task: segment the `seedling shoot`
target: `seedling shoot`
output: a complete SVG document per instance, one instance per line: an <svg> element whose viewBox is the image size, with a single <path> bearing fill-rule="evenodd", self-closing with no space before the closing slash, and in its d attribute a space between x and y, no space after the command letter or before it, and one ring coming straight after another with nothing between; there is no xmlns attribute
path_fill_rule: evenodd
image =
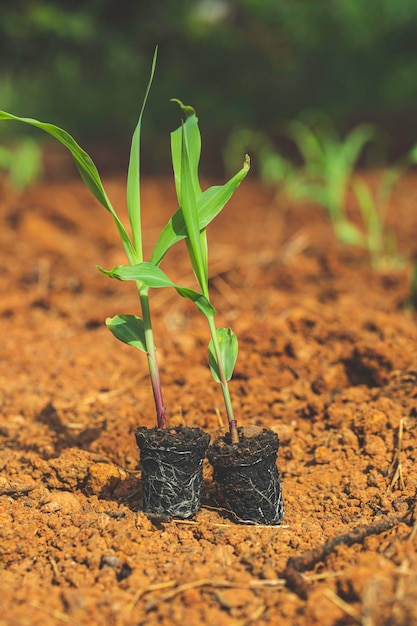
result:
<svg viewBox="0 0 417 626"><path fill-rule="evenodd" d="M215 310L210 301L208 290L208 276L206 226L219 214L249 170L249 160L248 156L241 170L222 186L214 186L202 191L198 179L198 166L200 155L201 141L197 118L193 109L180 104L187 117L185 122L171 135L171 147L176 189L179 207L161 232L149 262L144 262L141 221L140 168L140 148L142 120L155 73L157 54L157 48L154 54L150 76L137 124L132 137L126 189L130 234L119 217L106 192L97 169L92 159L68 132L52 124L0 111L0 120L18 121L39 128L55 138L69 150L84 182L93 195L112 216L126 254L128 264L106 270L97 266L104 275L124 281L134 281L138 293L142 315L120 314L106 319L106 325L117 339L145 353L147 359L153 394L158 428L165 428L167 422L156 352L149 297L150 288L172 287L182 296L192 301L207 319L211 335L209 350L209 364L214 378L221 385L233 443L238 441L236 426L228 386L237 356L237 338L230 329L216 329L214 321ZM169 249L181 239L186 239L190 260L201 291L196 291L176 284L158 267Z"/></svg>

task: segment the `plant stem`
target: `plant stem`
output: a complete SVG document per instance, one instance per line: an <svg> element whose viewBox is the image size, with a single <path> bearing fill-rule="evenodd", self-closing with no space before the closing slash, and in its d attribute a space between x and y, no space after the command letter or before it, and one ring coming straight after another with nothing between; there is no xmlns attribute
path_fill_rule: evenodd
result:
<svg viewBox="0 0 417 626"><path fill-rule="evenodd" d="M148 364L153 392L157 418L157 424L158 428L166 428L166 409L163 402L162 391L158 365L156 355L156 350L153 335L150 312L148 290L141 288L139 294L141 303L146 345Z"/></svg>
<svg viewBox="0 0 417 626"><path fill-rule="evenodd" d="M237 421L234 416L231 398L228 383L224 373L223 363L217 338L216 328L213 317L207 317L208 322L218 365L220 378L220 382L228 419L230 436L232 444L239 444L239 437L237 429Z"/></svg>

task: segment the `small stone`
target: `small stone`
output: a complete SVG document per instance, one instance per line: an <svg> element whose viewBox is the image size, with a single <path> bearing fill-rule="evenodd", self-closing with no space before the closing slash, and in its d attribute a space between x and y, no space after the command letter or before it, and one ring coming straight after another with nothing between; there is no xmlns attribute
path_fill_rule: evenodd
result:
<svg viewBox="0 0 417 626"><path fill-rule="evenodd" d="M262 434L263 430L264 429L260 427L255 425L251 425L243 428L242 429L243 434L246 439L249 439L254 438Z"/></svg>
<svg viewBox="0 0 417 626"><path fill-rule="evenodd" d="M111 496L115 488L120 483L121 479L119 470L114 466L107 463L100 462L92 464L89 468L88 474L85 486L85 492L89 495L96 495L103 498Z"/></svg>
<svg viewBox="0 0 417 626"><path fill-rule="evenodd" d="M49 498L48 502L43 505L42 510L45 512L49 512L51 513L59 511L64 514L66 514L80 511L82 507L77 497L72 493L65 491L58 491L56 492L51 492Z"/></svg>
<svg viewBox="0 0 417 626"><path fill-rule="evenodd" d="M111 568L116 569L120 568L122 566L122 562L120 558L114 555L103 555L102 560L101 558L100 568L106 566Z"/></svg>
<svg viewBox="0 0 417 626"><path fill-rule="evenodd" d="M325 464L329 463L332 459L333 455L331 451L325 446L319 446L315 449L314 454L314 459L317 464Z"/></svg>

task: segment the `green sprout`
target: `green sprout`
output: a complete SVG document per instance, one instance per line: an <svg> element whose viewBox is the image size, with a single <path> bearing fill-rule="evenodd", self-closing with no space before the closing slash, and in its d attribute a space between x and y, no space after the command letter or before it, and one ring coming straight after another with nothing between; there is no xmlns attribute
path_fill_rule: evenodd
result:
<svg viewBox="0 0 417 626"><path fill-rule="evenodd" d="M155 49L150 77L137 124L132 138L126 190L130 234L120 219L105 190L98 171L93 161L68 132L52 124L41 122L32 118L19 117L0 110L0 120L18 121L39 128L55 138L69 150L74 159L82 179L90 191L113 218L127 256L128 265L118 266L109 271L97 266L101 272L112 278L134 281L140 301L142 317L123 313L106 319L106 325L115 337L122 342L138 349L146 354L155 404L157 423L158 428L166 428L166 410L164 405L150 310L149 293L150 288L173 287L181 296L192 301L207 318L211 320L215 312L204 289L200 292L178 285L171 281L159 265L170 248L181 239L193 241L195 233L204 232L207 225L218 215L248 172L249 166L247 161L239 172L223 185L210 187L192 198L196 203L192 206L195 231L189 236L187 224L188 216L187 207L184 212L180 206L161 233L149 262L144 261L142 243L140 182L140 144L142 120L155 72L157 53ZM222 380L231 367L224 368L222 358L223 352L218 341L214 340L219 375ZM191 182L185 175L180 198L186 205L191 195L189 189ZM186 169L187 163L185 155L182 160Z"/></svg>
<svg viewBox="0 0 417 626"><path fill-rule="evenodd" d="M264 182L282 186L292 199L313 201L323 208L329 215L336 237L344 244L357 244L362 241L362 233L349 219L346 212L346 197L356 164L366 144L374 138L374 130L369 124L362 124L353 129L344 139L340 139L331 121L323 114L317 113L306 120L296 119L287 124L285 131L295 144L302 159L302 166L296 166L279 154L269 139L260 133L241 130L237 136L231 138L225 153L228 162L237 148L243 149L242 142L247 146L253 144L259 159L260 175Z"/></svg>
<svg viewBox="0 0 417 626"><path fill-rule="evenodd" d="M18 191L22 191L33 183L40 179L43 167L42 160L42 151L38 143L33 138L28 138L21 141L18 145L13 148L7 148L0 145L0 170L6 171L7 180L10 181L12 187Z"/></svg>
<svg viewBox="0 0 417 626"><path fill-rule="evenodd" d="M263 182L281 187L294 200L312 201L328 213L337 239L344 244L354 245L368 251L372 267L378 269L403 267L404 261L397 249L395 234L387 229L386 218L389 201L396 183L409 167L417 163L417 145L413 147L394 165L385 170L380 180L376 193L372 193L367 183L356 175L355 168L366 144L377 139L376 131L368 124L357 125L343 140L339 137L333 124L323 113L317 112L289 122L285 131L294 142L302 159L302 166L296 166L277 151L272 141L261 132L248 129L239 129L230 136L224 152L225 165L227 170L237 154L250 147L257 157L260 176ZM348 217L346 204L349 188L354 191L363 224L359 227Z"/></svg>
<svg viewBox="0 0 417 626"><path fill-rule="evenodd" d="M392 171L388 170L382 179L378 187L376 194L372 194L370 187L363 179L356 177L353 183L353 189L357 200L361 215L364 228L364 233L362 237L362 241L358 240L357 244L367 250L369 254L371 265L374 269L382 269L385 267L402 267L404 263L398 252L395 234L387 229L385 223L389 197L395 180L391 177Z"/></svg>
<svg viewBox="0 0 417 626"><path fill-rule="evenodd" d="M187 231L186 243L189 256L194 273L202 293L209 302L208 271L208 248L206 228L201 228L198 212L198 197L202 195L198 174L201 146L201 139L198 127L198 119L193 108L185 105L179 100L172 100L179 105L186 117L181 127L171 134L171 148L176 190L178 201L181 207ZM202 311L207 320L211 337L209 345L209 364L214 380L220 383L228 419L231 441L235 444L239 442L239 438L228 383L232 376L238 352L238 344L237 337L230 328L216 328L213 314ZM247 171L250 165L249 157L246 156L244 167Z"/></svg>
<svg viewBox="0 0 417 626"><path fill-rule="evenodd" d="M396 183L402 177L409 167L417 163L417 145L411 148L399 161L396 165L386 169L381 178L375 194L372 194L370 188L364 180L357 177L353 180L353 188L361 214L365 232L363 237L362 246L368 250L373 268L380 269L386 267L396 268L403 267L405 262L398 252L396 239L394 233L388 230L385 225L389 201Z"/></svg>

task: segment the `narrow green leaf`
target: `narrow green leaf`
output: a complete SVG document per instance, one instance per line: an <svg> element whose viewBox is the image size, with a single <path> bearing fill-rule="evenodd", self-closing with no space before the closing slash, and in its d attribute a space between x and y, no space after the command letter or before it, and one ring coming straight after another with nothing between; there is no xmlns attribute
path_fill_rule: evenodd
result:
<svg viewBox="0 0 417 626"><path fill-rule="evenodd" d="M353 129L347 136L344 142L340 144L341 159L344 164L344 166L350 176L351 173L365 145L372 140L375 139L375 130L370 124L360 124Z"/></svg>
<svg viewBox="0 0 417 626"><path fill-rule="evenodd" d="M117 315L112 318L106 318L106 325L107 327L117 339L124 343L134 347L146 353L147 353L144 326L142 319L136 316L127 314L123 314L121 315Z"/></svg>
<svg viewBox="0 0 417 626"><path fill-rule="evenodd" d="M288 134L295 142L306 164L319 161L323 158L323 147L320 140L315 132L307 125L299 120L293 120L288 125Z"/></svg>
<svg viewBox="0 0 417 626"><path fill-rule="evenodd" d="M198 170L201 153L201 137L198 125L198 119L194 110L191 106L187 106L177 99L173 99L171 101L177 103L185 114L186 119L181 126L171 133L171 150L175 184L178 202L181 206L180 196L181 198L181 181L182 151L183 133L185 136L188 149L189 171L192 187L196 196L202 192L199 181Z"/></svg>
<svg viewBox="0 0 417 626"><path fill-rule="evenodd" d="M138 262L143 261L142 244L141 219L140 196L140 146L141 128L143 115L150 91L155 72L158 48L156 48L154 53L150 77L145 94L137 124L132 139L128 169L127 186L127 201L128 213Z"/></svg>
<svg viewBox="0 0 417 626"><path fill-rule="evenodd" d="M181 171L179 184L180 194L179 200L186 228L187 238L187 243L192 267L202 292L207 295L208 291L208 269L205 256L201 245L200 232L199 217L197 201L197 195L194 183L188 152L188 144L183 125L182 134Z"/></svg>
<svg viewBox="0 0 417 626"><path fill-rule="evenodd" d="M99 174L91 158L65 130L51 124L41 122L35 119L19 117L11 114L4 111L0 111L0 120L11 120L18 121L40 128L57 139L71 152L82 177L91 191L107 210L111 211L112 208L101 182Z"/></svg>
<svg viewBox="0 0 417 626"><path fill-rule="evenodd" d="M197 197L197 201L199 225L200 230L206 228L211 221L218 215L230 199L235 191L246 176L250 168L250 160L247 155L242 169L238 173L222 186L214 186L209 188L203 192ZM187 237L187 231L184 220L182 209L180 207L166 225L158 239L153 252L151 260L155 265L159 265L168 250L176 243Z"/></svg>
<svg viewBox="0 0 417 626"><path fill-rule="evenodd" d="M232 377L238 353L238 341L234 332L229 328L219 328L216 332L218 342L223 366L223 370L227 381L229 381ZM216 382L221 382L220 378L219 369L214 346L212 339L209 344L209 364L213 377Z"/></svg>
<svg viewBox="0 0 417 626"><path fill-rule="evenodd" d="M335 224L334 226L337 239L343 243L348 244L362 246L366 246L366 240L363 233L352 223L346 220L341 220L340 222Z"/></svg>
<svg viewBox="0 0 417 626"><path fill-rule="evenodd" d="M153 288L172 287L174 284L160 268L148 262L137 263L139 264L117 266L110 270L105 270L99 266L97 266L101 272L108 276L122 281L131 280L137 281L144 284L145 286Z"/></svg>
<svg viewBox="0 0 417 626"><path fill-rule="evenodd" d="M35 119L29 118L19 117L4 111L0 111L0 120L9 120L22 122L38 128L49 134L55 138L69 150L73 157L80 174L83 180L89 189L96 198L112 215L117 227L127 254L130 261L135 259L135 252L129 237L123 225L117 215L107 195L103 186L97 169L91 158L79 145L68 132L52 124L41 122Z"/></svg>
<svg viewBox="0 0 417 626"><path fill-rule="evenodd" d="M417 162L417 144L415 144L409 151L407 154L407 158L408 162L412 164L416 164Z"/></svg>
<svg viewBox="0 0 417 626"><path fill-rule="evenodd" d="M168 277L160 268L147 261L142 263L126 266L117 266L111 270L105 270L98 265L98 269L103 273L108 276L122 281L133 280L148 288L156 288L171 287L175 289L181 296L194 302L197 307L206 317L212 317L215 313L215 309L210 303L207 297L200 293L188 288L177 285L172 281Z"/></svg>

